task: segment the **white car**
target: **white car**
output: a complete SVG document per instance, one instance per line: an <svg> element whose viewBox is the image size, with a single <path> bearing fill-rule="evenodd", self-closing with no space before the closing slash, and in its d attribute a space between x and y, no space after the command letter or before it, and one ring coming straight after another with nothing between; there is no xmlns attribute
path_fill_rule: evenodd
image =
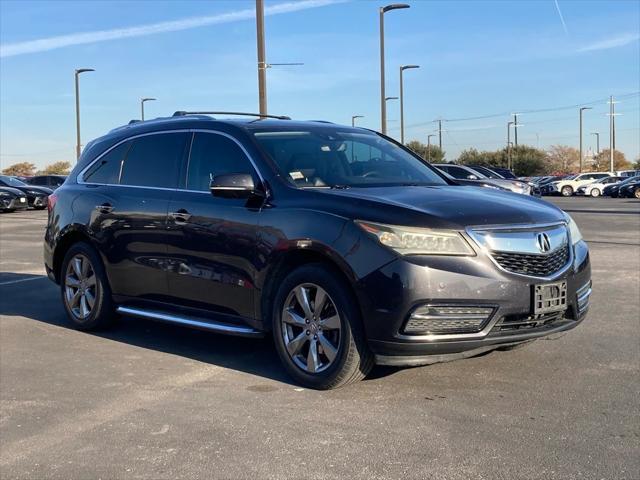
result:
<svg viewBox="0 0 640 480"><path fill-rule="evenodd" d="M582 186L584 186L592 182L601 180L614 175L610 172L591 172L574 175L558 181L552 182L550 185L550 193L559 193L563 196L571 196Z"/></svg>
<svg viewBox="0 0 640 480"><path fill-rule="evenodd" d="M611 185L618 183L626 178L621 176L610 176L600 180L595 180L587 184L580 187L576 190L576 195L583 195L587 196L596 197L601 196L603 192L605 187Z"/></svg>

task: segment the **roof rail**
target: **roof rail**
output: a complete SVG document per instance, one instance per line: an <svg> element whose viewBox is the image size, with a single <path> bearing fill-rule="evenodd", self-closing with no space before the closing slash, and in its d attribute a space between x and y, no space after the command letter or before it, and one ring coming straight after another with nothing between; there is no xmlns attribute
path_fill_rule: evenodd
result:
<svg viewBox="0 0 640 480"><path fill-rule="evenodd" d="M236 112L214 111L176 111L173 115L173 117L191 115L229 115L248 116L264 118L272 118L282 120L291 120L291 118L287 116L283 116L263 114L256 113Z"/></svg>

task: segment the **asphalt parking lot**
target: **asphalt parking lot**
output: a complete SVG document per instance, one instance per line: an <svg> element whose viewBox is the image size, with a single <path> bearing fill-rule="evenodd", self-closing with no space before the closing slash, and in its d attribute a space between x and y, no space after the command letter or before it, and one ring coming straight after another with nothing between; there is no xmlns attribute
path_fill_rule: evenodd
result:
<svg viewBox="0 0 640 480"><path fill-rule="evenodd" d="M116 329L96 335L68 329L57 287L43 276L41 243L47 212L28 212L0 215L0 478L410 478L491 479L640 478L640 201L629 199L560 198L551 200L573 215L591 248L594 290L590 315L581 327L512 352L495 352L476 358L412 369L376 368L365 382L327 393L301 389L286 377L269 340L238 339L135 319L124 319Z"/></svg>

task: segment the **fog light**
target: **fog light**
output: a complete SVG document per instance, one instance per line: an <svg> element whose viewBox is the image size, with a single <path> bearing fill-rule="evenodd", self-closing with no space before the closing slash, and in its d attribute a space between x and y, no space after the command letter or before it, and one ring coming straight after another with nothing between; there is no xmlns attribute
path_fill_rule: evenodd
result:
<svg viewBox="0 0 640 480"><path fill-rule="evenodd" d="M424 305L415 309L410 316L404 328L404 333L412 335L476 333L481 331L490 319L495 308L488 307L441 306L433 305Z"/></svg>

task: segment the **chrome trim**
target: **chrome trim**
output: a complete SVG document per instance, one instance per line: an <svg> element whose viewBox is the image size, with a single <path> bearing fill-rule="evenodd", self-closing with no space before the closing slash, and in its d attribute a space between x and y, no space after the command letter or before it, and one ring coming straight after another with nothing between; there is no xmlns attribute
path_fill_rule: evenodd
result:
<svg viewBox="0 0 640 480"><path fill-rule="evenodd" d="M121 314L187 326L214 332L232 335L250 337L262 337L263 333L250 327L246 327L223 323L205 321L201 320L196 317L182 316L161 312L130 307L120 306L116 310Z"/></svg>
<svg viewBox="0 0 640 480"><path fill-rule="evenodd" d="M536 224L489 225L487 226L470 226L465 228L465 233L473 242L491 261L499 270L508 274L520 277L534 280L538 282L553 281L564 275L572 266L574 261L574 251L572 238L568 222L561 221L552 223ZM567 243L566 247L569 251L567 263L563 267L553 274L549 276L539 276L527 275L510 271L504 268L494 259L490 249L484 246L474 235L474 230L482 231L493 230L507 230L538 231L547 229L561 225L565 227L567 238ZM543 255L547 255L556 251L554 250ZM519 252L510 252L514 254ZM520 252L526 254L528 252Z"/></svg>
<svg viewBox="0 0 640 480"><path fill-rule="evenodd" d="M84 185L97 185L120 186L178 191L194 191L192 190L178 188L152 187L132 185L110 184L85 182L82 177L90 167L115 148L128 141L145 136L169 133L208 133L221 135L230 139L238 145L248 159L255 171L266 191L267 186L265 180L254 159L249 153L241 142L231 135L227 133L216 130L204 129L191 129L177 129L157 131L130 136L123 139L112 146L93 160L77 174L75 179L77 184ZM187 161L187 168L190 161L191 153L191 148L194 137L192 134ZM196 191L199 193L204 193L211 194L208 191ZM188 175L188 168L185 174Z"/></svg>
<svg viewBox="0 0 640 480"><path fill-rule="evenodd" d="M588 283L579 288L576 292L576 307L578 315L582 314L589 308L590 304L590 297L592 293L592 283L590 280Z"/></svg>

